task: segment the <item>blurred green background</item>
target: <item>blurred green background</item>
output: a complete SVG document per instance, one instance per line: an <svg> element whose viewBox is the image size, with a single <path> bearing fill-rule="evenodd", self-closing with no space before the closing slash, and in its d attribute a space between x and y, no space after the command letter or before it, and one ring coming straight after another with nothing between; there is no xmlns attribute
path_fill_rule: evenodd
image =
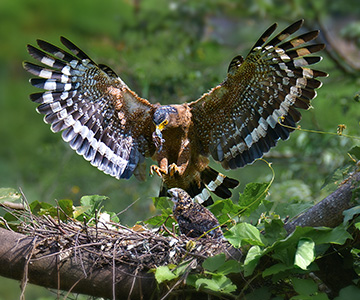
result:
<svg viewBox="0 0 360 300"><path fill-rule="evenodd" d="M29 100L28 95L38 91L27 82L31 76L22 69L22 61L31 59L25 49L26 43L35 44L35 39L43 39L59 45L59 36L64 35L80 47L97 62L109 65L135 92L154 103L169 104L195 100L225 78L228 65L232 58L239 54L245 55L264 30L275 21L282 27L300 18L305 18L305 28L310 29L318 28L319 22L324 25L333 42L352 65L335 61L325 52L321 53L325 59L315 67L330 73L313 104L314 109L303 113L302 128L335 132L338 124L347 124L346 134L360 136L360 122L359 104L355 99L359 95L360 43L360 7L351 0L343 1L307 0L277 1L273 0L241 1L219 0L201 1L129 0L77 1L14 0L0 2L0 140L0 187L21 188L29 202L36 200L54 203L55 199L71 198L77 205L82 195L97 194L110 196L104 207L110 211L121 211L136 200L135 204L120 216L121 222L129 226L154 214L151 197L158 196L160 178L149 178L145 184L134 179L119 181L98 171L63 142L59 134L53 134L40 115L35 112L36 105ZM282 142L265 157L272 164L277 174L271 192L271 199L278 201L286 201L294 197L301 201L318 201L328 192L320 189L325 177L348 160L347 151L360 141L331 135L325 135L296 131L292 135L289 141ZM242 169L225 173L240 180L241 184L234 192L234 200L248 182L269 180L271 172L264 162L259 161ZM18 299L20 294L19 283L0 277L0 300ZM26 291L26 299L55 299L55 294L34 286L29 286Z"/></svg>

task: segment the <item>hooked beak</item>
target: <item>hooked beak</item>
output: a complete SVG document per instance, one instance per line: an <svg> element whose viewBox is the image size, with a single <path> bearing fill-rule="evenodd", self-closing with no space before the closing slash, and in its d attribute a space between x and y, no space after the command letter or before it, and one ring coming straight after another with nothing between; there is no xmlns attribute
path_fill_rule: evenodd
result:
<svg viewBox="0 0 360 300"><path fill-rule="evenodd" d="M168 120L164 120L164 121L157 125L156 126L156 134L159 136L161 136L161 132L165 127L168 123Z"/></svg>

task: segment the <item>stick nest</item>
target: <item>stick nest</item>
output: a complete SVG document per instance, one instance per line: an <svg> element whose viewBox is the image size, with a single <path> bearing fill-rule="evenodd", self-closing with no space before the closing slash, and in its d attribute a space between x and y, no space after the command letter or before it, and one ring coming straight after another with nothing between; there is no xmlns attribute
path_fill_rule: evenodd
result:
<svg viewBox="0 0 360 300"><path fill-rule="evenodd" d="M68 218L64 220L46 215L34 215L28 210L7 209L11 214L21 221L17 228L19 232L36 238L35 246L32 252L32 259L40 259L45 256L56 255L60 261L76 256L81 257L85 251L98 266L120 264L125 264L132 269L137 271L151 269L161 266L172 264L177 265L191 260L191 269L198 269L205 258L224 252L229 257L240 259L241 255L240 251L235 249L227 242L209 238L192 239L183 235L177 236L163 226L155 229L150 229L145 226L139 225L129 228L116 223L96 220L86 223L82 223L74 219Z"/></svg>

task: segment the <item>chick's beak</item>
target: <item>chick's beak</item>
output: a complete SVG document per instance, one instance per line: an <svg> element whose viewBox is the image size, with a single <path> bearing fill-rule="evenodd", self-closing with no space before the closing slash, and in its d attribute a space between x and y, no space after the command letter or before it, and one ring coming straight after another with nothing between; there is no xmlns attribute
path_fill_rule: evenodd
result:
<svg viewBox="0 0 360 300"><path fill-rule="evenodd" d="M172 198L170 200L174 202L175 203L177 203L178 199L176 198L178 198L178 194L176 190L172 189L170 189L167 191L168 197Z"/></svg>

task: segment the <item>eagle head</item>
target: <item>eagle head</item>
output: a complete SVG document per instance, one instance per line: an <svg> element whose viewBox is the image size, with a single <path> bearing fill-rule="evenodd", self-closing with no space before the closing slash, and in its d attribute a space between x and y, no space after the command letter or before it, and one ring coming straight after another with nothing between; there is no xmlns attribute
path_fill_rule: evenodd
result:
<svg viewBox="0 0 360 300"><path fill-rule="evenodd" d="M160 131L160 132L166 128L168 124L171 125L171 123L172 119L176 118L178 114L178 113L177 109L172 106L167 105L165 106L160 106L154 113L153 118L153 122L156 126L156 130Z"/></svg>
<svg viewBox="0 0 360 300"><path fill-rule="evenodd" d="M167 106L161 106L154 112L153 119L153 124L154 122L156 128L154 133L153 135L153 139L157 148L161 151L164 140L162 137L162 131L167 127L172 125L172 120L176 119L178 115L178 111L174 107L166 105Z"/></svg>

